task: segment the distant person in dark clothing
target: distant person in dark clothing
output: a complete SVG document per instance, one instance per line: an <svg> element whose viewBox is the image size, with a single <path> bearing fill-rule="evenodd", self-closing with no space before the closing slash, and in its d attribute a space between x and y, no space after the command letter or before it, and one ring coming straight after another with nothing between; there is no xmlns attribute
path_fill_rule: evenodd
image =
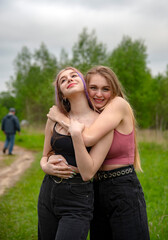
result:
<svg viewBox="0 0 168 240"><path fill-rule="evenodd" d="M8 154L11 155L12 155L13 145L14 147L15 137L16 131L20 132L20 124L18 119L15 115L15 109L10 107L9 112L2 120L1 130L5 133L6 137L5 144L4 143L3 153L5 154L7 149L9 148L9 150Z"/></svg>

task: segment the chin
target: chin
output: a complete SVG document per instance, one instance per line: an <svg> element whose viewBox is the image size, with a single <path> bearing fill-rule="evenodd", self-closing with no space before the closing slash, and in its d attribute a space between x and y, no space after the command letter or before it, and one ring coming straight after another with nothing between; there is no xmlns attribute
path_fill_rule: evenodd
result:
<svg viewBox="0 0 168 240"><path fill-rule="evenodd" d="M102 104L95 104L95 107L98 109L100 109L104 107L106 105Z"/></svg>

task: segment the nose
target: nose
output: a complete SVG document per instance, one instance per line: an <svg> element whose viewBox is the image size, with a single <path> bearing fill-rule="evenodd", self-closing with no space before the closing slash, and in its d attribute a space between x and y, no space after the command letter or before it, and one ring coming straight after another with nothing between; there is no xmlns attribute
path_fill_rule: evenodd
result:
<svg viewBox="0 0 168 240"><path fill-rule="evenodd" d="M68 78L68 82L74 81L73 80L73 79L70 75Z"/></svg>
<svg viewBox="0 0 168 240"><path fill-rule="evenodd" d="M98 89L96 92L96 96L101 97L102 95L101 89Z"/></svg>

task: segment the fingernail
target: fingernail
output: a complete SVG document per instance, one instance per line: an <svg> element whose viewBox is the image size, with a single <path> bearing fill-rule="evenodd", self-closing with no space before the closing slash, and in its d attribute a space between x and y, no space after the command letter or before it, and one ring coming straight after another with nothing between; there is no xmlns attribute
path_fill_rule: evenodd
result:
<svg viewBox="0 0 168 240"><path fill-rule="evenodd" d="M66 167L71 170L72 170L72 168L68 166Z"/></svg>

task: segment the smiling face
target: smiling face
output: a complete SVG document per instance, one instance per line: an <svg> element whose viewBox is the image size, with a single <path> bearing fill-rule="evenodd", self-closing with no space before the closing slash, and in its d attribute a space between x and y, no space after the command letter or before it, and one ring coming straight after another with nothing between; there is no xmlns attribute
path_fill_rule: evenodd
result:
<svg viewBox="0 0 168 240"><path fill-rule="evenodd" d="M112 89L111 85L106 79L106 78L99 74L93 74L90 78L90 79L88 83L88 89L89 95L91 99L93 102L94 106L98 109L100 109L104 107L112 97Z"/></svg>
<svg viewBox="0 0 168 240"><path fill-rule="evenodd" d="M77 73L72 69L70 69L63 71L60 75L58 81L58 86L61 92L64 97L69 98L71 97L73 93L80 92L84 92L84 87L81 79Z"/></svg>
<svg viewBox="0 0 168 240"><path fill-rule="evenodd" d="M59 72L56 78L55 85L56 105L59 107L60 111L66 114L70 111L71 108L69 99L73 98L74 94L79 94L77 93L84 94L88 102L89 106L93 109L93 107L88 94L86 84L83 75L79 70L75 68L70 66L71 67L67 67Z"/></svg>

